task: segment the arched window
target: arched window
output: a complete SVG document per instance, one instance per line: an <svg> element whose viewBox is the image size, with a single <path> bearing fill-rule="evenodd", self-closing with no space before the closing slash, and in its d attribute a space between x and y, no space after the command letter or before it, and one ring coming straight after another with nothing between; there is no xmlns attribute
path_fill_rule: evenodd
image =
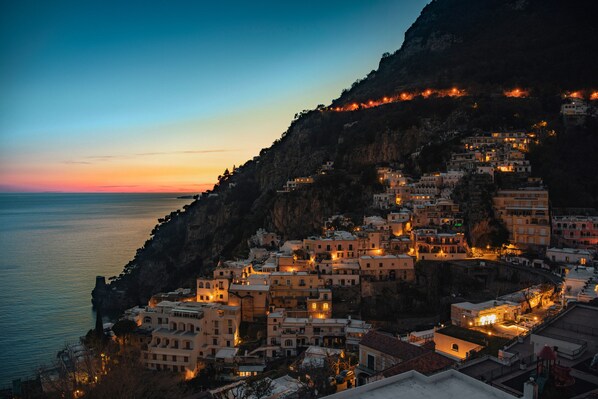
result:
<svg viewBox="0 0 598 399"><path fill-rule="evenodd" d="M203 282L199 282L198 284L198 288L204 288L204 283Z"/></svg>
<svg viewBox="0 0 598 399"><path fill-rule="evenodd" d="M459 350L458 344L453 343L451 347L452 350L458 352Z"/></svg>
<svg viewBox="0 0 598 399"><path fill-rule="evenodd" d="M285 341L285 346L288 347L292 347L293 343L292 340L288 339L286 340Z"/></svg>
<svg viewBox="0 0 598 399"><path fill-rule="evenodd" d="M144 323L151 323L152 321L151 317L147 316L144 319Z"/></svg>
<svg viewBox="0 0 598 399"><path fill-rule="evenodd" d="M205 283L205 288L208 289L212 288L211 287L210 283L208 282Z"/></svg>

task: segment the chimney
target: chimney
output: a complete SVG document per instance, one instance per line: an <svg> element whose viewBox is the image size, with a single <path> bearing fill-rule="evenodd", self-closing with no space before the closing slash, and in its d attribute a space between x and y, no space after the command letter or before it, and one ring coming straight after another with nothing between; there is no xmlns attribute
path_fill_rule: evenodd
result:
<svg viewBox="0 0 598 399"><path fill-rule="evenodd" d="M524 383L524 387L523 398L526 399L537 399L538 397L538 386L535 382L533 378L530 378L529 380Z"/></svg>

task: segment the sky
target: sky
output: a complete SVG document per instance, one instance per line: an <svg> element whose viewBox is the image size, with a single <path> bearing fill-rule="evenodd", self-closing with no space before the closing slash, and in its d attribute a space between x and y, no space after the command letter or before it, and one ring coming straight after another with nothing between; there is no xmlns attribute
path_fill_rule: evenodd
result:
<svg viewBox="0 0 598 399"><path fill-rule="evenodd" d="M382 53L398 50L406 32L427 2L418 0L318 1L92 1L0 0L0 192L200 192L211 187L224 169L243 164L282 135L297 112L331 102L342 90L377 67Z"/></svg>

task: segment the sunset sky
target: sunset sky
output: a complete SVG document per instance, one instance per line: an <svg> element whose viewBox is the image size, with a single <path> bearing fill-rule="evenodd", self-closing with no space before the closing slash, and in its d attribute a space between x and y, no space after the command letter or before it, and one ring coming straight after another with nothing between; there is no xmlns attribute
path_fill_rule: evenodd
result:
<svg viewBox="0 0 598 399"><path fill-rule="evenodd" d="M129 192L198 192L211 187L225 168L244 163L283 134L296 112L329 103L354 81L376 68L382 53L400 48L405 32L427 2L418 0L225 2L107 1L21 1L0 1L0 191Z"/></svg>

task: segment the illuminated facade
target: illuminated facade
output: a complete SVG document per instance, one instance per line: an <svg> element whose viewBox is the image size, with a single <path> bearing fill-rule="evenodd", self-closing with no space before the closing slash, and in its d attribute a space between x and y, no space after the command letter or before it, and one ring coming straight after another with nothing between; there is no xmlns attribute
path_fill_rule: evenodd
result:
<svg viewBox="0 0 598 399"><path fill-rule="evenodd" d="M457 233L449 232L439 233L437 229L415 229L411 231L412 240L414 247L414 254L417 260L455 260L464 259L468 257L469 248L467 244L463 233Z"/></svg>
<svg viewBox="0 0 598 399"><path fill-rule="evenodd" d="M213 303L181 302L173 302L163 301L154 308L146 307L139 315L142 328L151 330L151 342L142 350L141 360L145 367L157 370L168 370L193 374L197 371L197 363L200 358L214 358L219 350L227 348L233 348L239 343L240 308Z"/></svg>
<svg viewBox="0 0 598 399"><path fill-rule="evenodd" d="M356 348L360 340L369 330L371 326L363 321L350 319L332 319L302 318L288 317L285 309L277 309L268 315L267 332L267 357L273 357L280 354L287 356L296 356L299 348L305 348L312 345L319 346L340 348L349 347Z"/></svg>
<svg viewBox="0 0 598 399"><path fill-rule="evenodd" d="M475 304L468 302L464 302L451 305L451 321L453 325L467 328L476 326L491 325L497 323L501 323L509 320L516 321L518 316L521 312L521 307L516 303L505 301L487 301L481 303Z"/></svg>
<svg viewBox="0 0 598 399"><path fill-rule="evenodd" d="M375 280L393 280L414 281L415 279L414 258L404 254L398 255L370 256L361 256L359 259L359 267L362 276Z"/></svg>
<svg viewBox="0 0 598 399"><path fill-rule="evenodd" d="M573 215L569 216L552 216L552 234L555 241L560 244L580 248L591 248L598 249L598 216L578 216Z"/></svg>
<svg viewBox="0 0 598 399"><path fill-rule="evenodd" d="M521 247L546 246L550 244L550 224L548 191L544 189L536 187L516 190L499 190L493 200L493 205L495 213L504 223L509 232L509 239L515 245Z"/></svg>

